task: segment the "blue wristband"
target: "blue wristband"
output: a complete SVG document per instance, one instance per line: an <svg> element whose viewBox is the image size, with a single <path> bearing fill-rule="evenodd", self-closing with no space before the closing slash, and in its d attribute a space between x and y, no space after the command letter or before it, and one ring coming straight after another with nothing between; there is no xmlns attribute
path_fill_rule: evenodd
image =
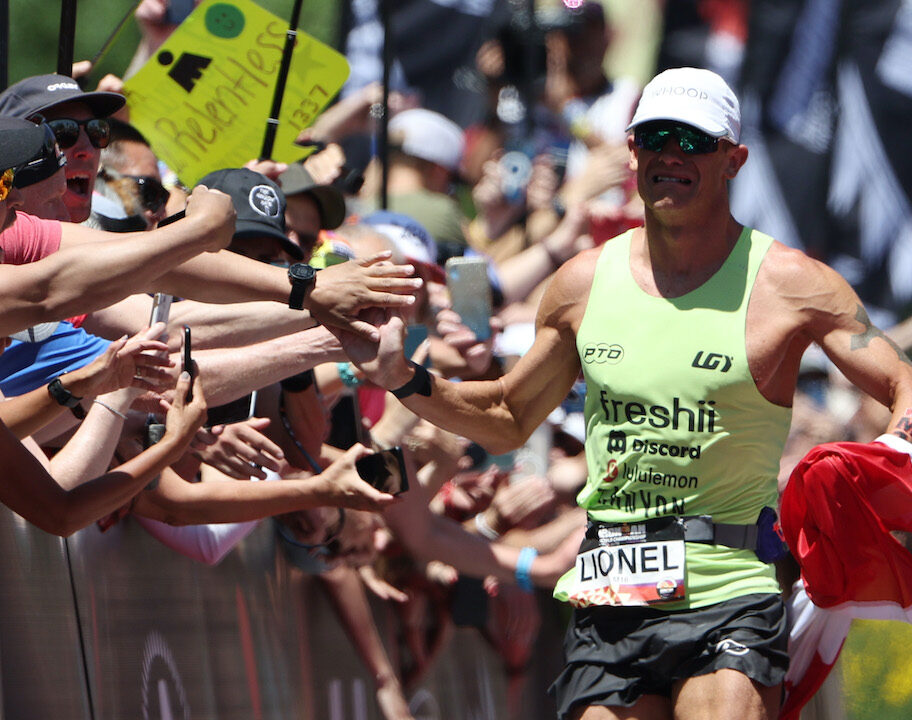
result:
<svg viewBox="0 0 912 720"><path fill-rule="evenodd" d="M521 549L517 561L515 572L515 576L516 582L520 589L529 592L533 592L533 585L531 581L530 574L531 566L538 553L536 549L532 547L526 546Z"/></svg>
<svg viewBox="0 0 912 720"><path fill-rule="evenodd" d="M355 388L362 384L362 380L355 375L351 367L351 364L347 362L337 362L337 371L342 382L347 388Z"/></svg>

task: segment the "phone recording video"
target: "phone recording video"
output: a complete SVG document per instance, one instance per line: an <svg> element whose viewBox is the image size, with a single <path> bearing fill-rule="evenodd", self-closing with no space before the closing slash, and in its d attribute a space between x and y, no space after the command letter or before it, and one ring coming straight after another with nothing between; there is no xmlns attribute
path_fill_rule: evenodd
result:
<svg viewBox="0 0 912 720"><path fill-rule="evenodd" d="M183 347L182 370L186 372L190 375L190 385L186 397L186 402L192 401L193 397L193 386L195 378L195 371L192 356L192 352L191 331L189 325L183 325Z"/></svg>
<svg viewBox="0 0 912 720"><path fill-rule="evenodd" d="M234 401L221 405L208 408L207 413L206 427L212 427L218 425L224 425L242 422L254 416L256 408L257 392L253 392Z"/></svg>
<svg viewBox="0 0 912 720"><path fill-rule="evenodd" d="M482 257L454 257L447 260L445 266L447 287L450 295L452 309L459 314L463 322L475 335L480 342L491 337L490 321L492 310L492 294L487 272L487 260Z"/></svg>
<svg viewBox="0 0 912 720"><path fill-rule="evenodd" d="M395 495L400 494L408 490L408 480L401 448L397 446L389 449L379 451L373 454L362 457L356 461L356 470L361 478L380 491Z"/></svg>

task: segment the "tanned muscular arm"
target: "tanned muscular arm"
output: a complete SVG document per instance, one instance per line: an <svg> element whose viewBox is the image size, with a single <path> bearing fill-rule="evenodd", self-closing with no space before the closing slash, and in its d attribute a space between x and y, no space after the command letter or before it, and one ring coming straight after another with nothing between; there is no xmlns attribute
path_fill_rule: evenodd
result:
<svg viewBox="0 0 912 720"><path fill-rule="evenodd" d="M594 271L597 250L583 253L567 263L558 271L543 298L538 312L536 338L531 349L508 374L498 380L455 383L432 377L432 391L429 397L413 394L402 401L409 409L438 426L473 440L495 454L501 454L520 446L564 398L579 374L580 366L575 343L576 332L584 312ZM341 336L348 356L360 366L372 381L388 389L398 388L408 382L415 373L402 354L403 323L395 316L382 325L380 346L371 346L347 336Z"/></svg>
<svg viewBox="0 0 912 720"><path fill-rule="evenodd" d="M859 298L843 277L827 266L792 250L775 245L763 267L765 278L758 277L760 294L757 319L764 320L766 339L760 334L749 335L749 352L753 342L753 357L760 359L755 372L761 392L775 402L790 404L801 354L810 342L816 342L850 382L890 409L892 415L886 431L908 441L912 441L912 363L902 350L879 329L872 324ZM776 368L770 365L770 358L776 354L783 359ZM772 317L773 305L778 306L777 318ZM752 317L749 312L748 325L750 330Z"/></svg>

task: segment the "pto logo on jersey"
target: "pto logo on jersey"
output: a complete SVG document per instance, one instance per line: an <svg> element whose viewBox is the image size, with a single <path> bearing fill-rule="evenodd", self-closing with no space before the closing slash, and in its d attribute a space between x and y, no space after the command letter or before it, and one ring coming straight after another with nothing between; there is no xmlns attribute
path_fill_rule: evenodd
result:
<svg viewBox="0 0 912 720"><path fill-rule="evenodd" d="M732 365L732 356L711 352L704 355L704 351L698 351L692 363L692 367L700 369L713 370L717 369L723 373L727 373L730 369Z"/></svg>
<svg viewBox="0 0 912 720"><path fill-rule="evenodd" d="M624 350L622 346L615 344L598 343L596 344L588 344L583 348L582 359L585 364L618 364L624 358Z"/></svg>

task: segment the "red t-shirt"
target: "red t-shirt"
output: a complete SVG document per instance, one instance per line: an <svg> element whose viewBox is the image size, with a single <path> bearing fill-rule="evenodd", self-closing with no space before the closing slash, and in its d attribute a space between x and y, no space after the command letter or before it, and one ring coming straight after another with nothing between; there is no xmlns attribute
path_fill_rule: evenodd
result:
<svg viewBox="0 0 912 720"><path fill-rule="evenodd" d="M38 261L58 251L62 236L62 228L60 221L43 219L16 210L16 220L0 234L0 247L3 251L3 260L4 264L21 265ZM87 316L81 315L70 319L70 323L79 328Z"/></svg>
<svg viewBox="0 0 912 720"><path fill-rule="evenodd" d="M59 221L42 219L16 210L16 220L0 234L0 247L3 251L3 262L7 264L19 265L35 262L54 253L59 250L62 234L62 227Z"/></svg>

